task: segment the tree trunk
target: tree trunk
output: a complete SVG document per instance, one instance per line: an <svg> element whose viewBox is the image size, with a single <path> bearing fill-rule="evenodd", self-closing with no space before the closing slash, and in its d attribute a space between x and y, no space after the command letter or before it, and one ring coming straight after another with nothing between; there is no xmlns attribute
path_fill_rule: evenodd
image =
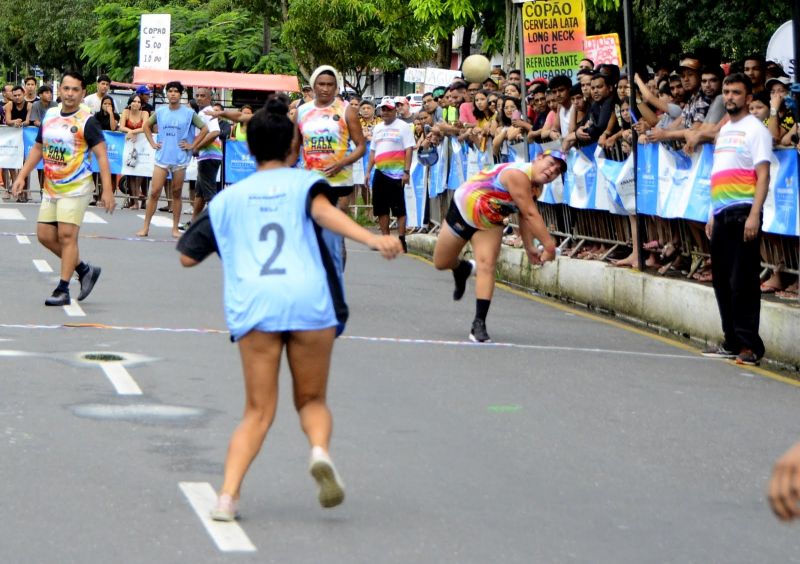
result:
<svg viewBox="0 0 800 564"><path fill-rule="evenodd" d="M269 19L266 15L264 19L262 54L263 55L268 55L271 50L271 31Z"/></svg>
<svg viewBox="0 0 800 564"><path fill-rule="evenodd" d="M446 69L450 69L452 56L452 35L440 40L439 43L437 55L437 64L438 68Z"/></svg>
<svg viewBox="0 0 800 564"><path fill-rule="evenodd" d="M462 51L462 61L468 57L471 53L471 47L472 35L474 28L475 23L471 21L466 23L463 29L463 35L461 51Z"/></svg>

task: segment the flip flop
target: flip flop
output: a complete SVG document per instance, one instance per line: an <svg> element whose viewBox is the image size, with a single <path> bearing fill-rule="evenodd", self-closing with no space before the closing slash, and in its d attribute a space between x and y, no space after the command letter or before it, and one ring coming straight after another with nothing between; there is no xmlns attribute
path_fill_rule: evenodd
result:
<svg viewBox="0 0 800 564"><path fill-rule="evenodd" d="M762 294L771 294L782 291L784 289L763 283L760 286L760 290Z"/></svg>

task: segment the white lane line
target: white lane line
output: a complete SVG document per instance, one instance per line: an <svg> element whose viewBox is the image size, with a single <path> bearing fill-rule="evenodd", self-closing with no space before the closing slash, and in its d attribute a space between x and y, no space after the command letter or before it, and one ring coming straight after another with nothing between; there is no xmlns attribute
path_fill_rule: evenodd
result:
<svg viewBox="0 0 800 564"><path fill-rule="evenodd" d="M105 224L108 222L102 218L95 213L91 211L86 211L83 219L83 223L94 223Z"/></svg>
<svg viewBox="0 0 800 564"><path fill-rule="evenodd" d="M14 208L0 208L0 220L25 220L24 216L18 209Z"/></svg>
<svg viewBox="0 0 800 564"><path fill-rule="evenodd" d="M655 358L669 358L696 361L709 361L716 360L696 355L687 355L663 353L655 353L595 348L588 348L544 345L532 345L496 342L488 343L476 343L469 341L455 341L424 339L354 336L341 336L340 339L385 343L394 343L451 346L464 347L499 348L509 348L529 350L556 351L597 354L605 354L629 356L637 356Z"/></svg>
<svg viewBox="0 0 800 564"><path fill-rule="evenodd" d="M151 226L170 228L172 228L172 218L158 215L154 215L151 220ZM137 214L139 218L143 219L146 217L141 214Z"/></svg>
<svg viewBox="0 0 800 564"><path fill-rule="evenodd" d="M16 239L19 244L31 244L31 242L28 236L24 235L18 235L17 234Z"/></svg>
<svg viewBox="0 0 800 564"><path fill-rule="evenodd" d="M44 273L53 272L53 270L47 262L46 260L38 259L33 259L33 263L38 271Z"/></svg>
<svg viewBox="0 0 800 564"><path fill-rule="evenodd" d="M216 502L217 494L208 482L180 482L179 487L187 499L219 550L223 552L256 552L256 548L239 524L235 522L218 522L211 519L209 513Z"/></svg>
<svg viewBox="0 0 800 564"><path fill-rule="evenodd" d="M112 384L119 395L142 395L142 391L138 385L121 362L100 362L99 364L108 379Z"/></svg>
<svg viewBox="0 0 800 564"><path fill-rule="evenodd" d="M68 305L62 306L66 314L71 317L85 317L86 313L82 309L79 304L73 301Z"/></svg>

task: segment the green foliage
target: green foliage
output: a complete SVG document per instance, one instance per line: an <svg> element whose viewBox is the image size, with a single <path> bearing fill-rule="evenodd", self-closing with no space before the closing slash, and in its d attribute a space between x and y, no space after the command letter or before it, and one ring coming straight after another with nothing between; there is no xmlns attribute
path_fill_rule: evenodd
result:
<svg viewBox="0 0 800 564"><path fill-rule="evenodd" d="M281 37L283 44L290 46L296 60L307 64L306 70L321 64L329 64L348 75L362 76L373 68L392 70L421 63L432 55L432 48L409 11L407 0L292 0L289 6L288 19L282 26Z"/></svg>
<svg viewBox="0 0 800 564"><path fill-rule="evenodd" d="M0 0L0 13L4 14L0 20L0 48L4 63L22 66L31 63L37 63L43 68L56 68L62 70L69 68L80 70L82 65L81 44L85 37L91 34L95 27L95 17L92 11L95 4L90 0L65 0L57 2L43 1L25 3L9 0Z"/></svg>
<svg viewBox="0 0 800 564"><path fill-rule="evenodd" d="M83 43L83 55L91 65L105 69L114 80L131 80L133 69L138 63L140 14L149 12L168 13L172 16L171 30L170 67L177 69L237 72L296 72L296 67L288 54L278 46L268 55L262 57L263 39L263 17L257 17L247 9L236 7L232 0L212 0L208 2L185 0L153 7L154 2L128 2L122 1L103 3L94 9L98 22L97 33Z"/></svg>
<svg viewBox="0 0 800 564"><path fill-rule="evenodd" d="M448 38L453 34L454 30L470 21L477 21L480 5L486 2L476 2L472 0L410 0L409 5L415 17L433 37L436 40Z"/></svg>

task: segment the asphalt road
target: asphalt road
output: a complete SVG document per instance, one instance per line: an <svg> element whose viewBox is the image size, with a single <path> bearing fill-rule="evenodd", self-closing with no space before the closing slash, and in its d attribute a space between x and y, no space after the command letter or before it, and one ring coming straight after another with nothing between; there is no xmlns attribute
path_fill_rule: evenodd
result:
<svg viewBox="0 0 800 564"><path fill-rule="evenodd" d="M58 261L34 240L36 205L0 205L0 251L3 257L0 336L0 563L121 563L314 562L336 563L655 562L800 562L800 526L779 525L765 504L765 486L775 458L800 437L800 389L765 373L703 358L694 349L576 310L499 288L487 321L493 345L475 345L466 341L473 312L472 281L463 303L450 300L452 277L411 256L391 262L350 243L346 279L352 321L335 346L329 397L335 420L332 454L347 486L347 500L339 509L321 510L306 466L308 451L292 407L286 371L277 420L244 485L241 521L236 524L208 525L206 515L211 493L220 485L227 442L241 412L243 395L238 354L224 330L221 267L215 256L195 269L180 269L168 227L152 226L152 240L135 240L141 213L122 209L110 217L96 209L82 230L81 257L104 268L93 294L72 311L42 305L57 282ZM44 260L55 272L39 272L33 260Z"/></svg>

